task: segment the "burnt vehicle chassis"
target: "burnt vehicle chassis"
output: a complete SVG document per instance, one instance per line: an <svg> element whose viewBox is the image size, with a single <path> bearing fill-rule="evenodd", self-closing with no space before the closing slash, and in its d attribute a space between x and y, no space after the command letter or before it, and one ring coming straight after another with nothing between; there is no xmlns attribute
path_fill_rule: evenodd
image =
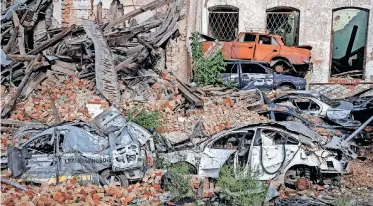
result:
<svg viewBox="0 0 373 206"><path fill-rule="evenodd" d="M91 122L66 123L46 128L39 128L39 130L28 129L24 130L15 135L15 138L22 140L23 136L31 134L32 136L28 141L21 142L19 146L12 146L8 147L8 167L11 171L13 177L21 179L19 181L38 183L55 183L67 181L69 179L77 179L83 183L106 184L114 184L122 186L127 186L129 182L138 180L143 177L146 167L146 155L149 153L142 147L152 135L147 130L136 124L131 122L127 122L124 116L115 108L111 107L99 115Z"/></svg>
<svg viewBox="0 0 373 206"><path fill-rule="evenodd" d="M336 100L332 100L317 92L309 91L295 91L285 92L279 95L266 103L272 103L290 106L296 108L302 112L310 115L324 118L332 121L343 126L343 127L356 128L360 126L361 122L354 119L352 115L353 108L354 108L352 103L345 101Z"/></svg>
<svg viewBox="0 0 373 206"><path fill-rule="evenodd" d="M304 177L309 178L317 182L322 182L324 177L337 177L345 171L351 158L355 158L355 154L351 150L348 143L335 136L330 142L323 142L319 135L308 128L300 122L280 122L278 123L266 123L247 126L224 131L216 134L206 140L199 143L193 147L185 148L184 150L172 151L158 155L158 160L163 162L166 165L185 163L190 166L190 171L195 171L199 176L213 178L218 178L222 167L233 162L235 168L244 168L245 171L249 171L254 172L258 179L263 181L271 179L275 182L294 184L297 178ZM312 173L317 175L309 175Z"/></svg>
<svg viewBox="0 0 373 206"><path fill-rule="evenodd" d="M270 104L252 108L257 111L261 115L265 116L270 119L277 122L286 121L295 121L300 122L309 127L314 131L320 134L320 135L330 137L337 136L343 139L352 134L358 127L355 126L349 127L344 126L336 122L326 118L308 115L303 113L299 110L295 108L289 106L276 104ZM363 144L365 145L371 142L372 140L369 133L365 131L361 131L355 138L356 144Z"/></svg>

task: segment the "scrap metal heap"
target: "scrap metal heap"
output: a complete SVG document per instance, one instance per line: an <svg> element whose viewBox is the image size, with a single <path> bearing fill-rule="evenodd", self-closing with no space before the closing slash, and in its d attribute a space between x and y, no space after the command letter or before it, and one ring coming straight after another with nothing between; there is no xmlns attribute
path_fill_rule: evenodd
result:
<svg viewBox="0 0 373 206"><path fill-rule="evenodd" d="M168 0L154 1L105 24L84 20L82 26L73 25L64 29L51 29L51 0L26 1L18 0L13 2L1 16L1 127L1 169L8 168L12 173L2 170L2 182L3 204L12 204L16 200L44 205L71 204L84 201L92 205L117 204L166 203L172 198L168 192L161 189L161 179L165 171L154 169L158 160L170 163L187 162L194 166L197 181L192 183L201 198L209 198L215 194L213 183L205 177L219 178L220 169L234 157L233 164L251 164L252 169L261 168L260 180L272 179L274 183L284 184L289 182L301 188L303 179L311 177L310 172L317 174L345 174L350 161L356 157L348 142L357 136L369 134L365 128L373 118L359 122L349 118L348 114L358 105L359 111L371 107L373 98L369 97L362 98L354 97L348 107L336 108L332 103L312 93L290 93L272 97L256 89L252 90L238 91L213 86L197 87L183 82L164 67L164 50L168 41L179 37L178 25L182 17L181 11L185 0ZM126 119L133 107L160 112L160 126L149 130ZM323 105L323 114L315 116L288 103L299 96L310 99ZM168 12L159 16L154 16L139 24L126 25L126 21L142 13L168 4ZM271 183L267 200L287 192ZM32 35L39 21L44 21L47 27L44 36ZM56 184L37 187L15 183L14 181ZM216 41L215 47L205 55L207 59L223 46ZM318 176L315 183L325 183ZM297 167L308 163L307 169ZM81 183L90 183L84 187Z"/></svg>

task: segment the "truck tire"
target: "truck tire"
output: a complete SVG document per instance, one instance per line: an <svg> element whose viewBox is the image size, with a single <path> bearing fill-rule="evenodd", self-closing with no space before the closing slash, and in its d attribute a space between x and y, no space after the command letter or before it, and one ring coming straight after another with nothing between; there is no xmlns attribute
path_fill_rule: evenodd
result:
<svg viewBox="0 0 373 206"><path fill-rule="evenodd" d="M115 184L117 186L126 187L129 185L129 181L127 179L124 174L116 172L114 172L110 169L106 169L99 175L101 176L103 180L102 179L102 184L107 185L111 184Z"/></svg>

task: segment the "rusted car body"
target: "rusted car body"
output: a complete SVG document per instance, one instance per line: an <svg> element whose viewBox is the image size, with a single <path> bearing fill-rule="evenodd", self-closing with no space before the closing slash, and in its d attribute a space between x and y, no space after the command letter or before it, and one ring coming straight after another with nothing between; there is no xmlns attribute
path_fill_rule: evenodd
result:
<svg viewBox="0 0 373 206"><path fill-rule="evenodd" d="M311 58L311 51L312 47L308 46L303 46L289 47L284 44L280 36L260 33L242 32L238 36L234 41L228 42L224 42L222 49L222 54L225 59L245 59L268 62L273 69L280 73L295 73L302 76L312 67L310 60ZM202 46L203 52L207 52L214 41L205 41Z"/></svg>

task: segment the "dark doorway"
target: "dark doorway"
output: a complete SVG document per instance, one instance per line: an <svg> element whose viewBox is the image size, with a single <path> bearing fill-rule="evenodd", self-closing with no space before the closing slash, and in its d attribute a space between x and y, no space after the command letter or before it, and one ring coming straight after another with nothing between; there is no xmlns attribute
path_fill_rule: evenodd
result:
<svg viewBox="0 0 373 206"><path fill-rule="evenodd" d="M368 27L369 11L365 9L357 8L341 8L339 9L333 10L332 37L332 60L331 77L346 78L363 78L363 72L366 48L367 32Z"/></svg>

